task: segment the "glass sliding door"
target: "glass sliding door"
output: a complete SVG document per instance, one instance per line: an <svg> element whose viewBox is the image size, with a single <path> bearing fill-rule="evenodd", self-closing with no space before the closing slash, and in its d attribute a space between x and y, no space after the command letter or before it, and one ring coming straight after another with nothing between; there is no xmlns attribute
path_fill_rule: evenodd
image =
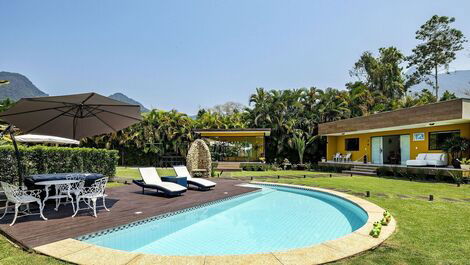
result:
<svg viewBox="0 0 470 265"><path fill-rule="evenodd" d="M404 165L406 164L406 161L410 159L410 135L400 135L400 150L401 164Z"/></svg>
<svg viewBox="0 0 470 265"><path fill-rule="evenodd" d="M372 155L371 162L374 164L383 164L383 137L372 137L371 140L371 151Z"/></svg>

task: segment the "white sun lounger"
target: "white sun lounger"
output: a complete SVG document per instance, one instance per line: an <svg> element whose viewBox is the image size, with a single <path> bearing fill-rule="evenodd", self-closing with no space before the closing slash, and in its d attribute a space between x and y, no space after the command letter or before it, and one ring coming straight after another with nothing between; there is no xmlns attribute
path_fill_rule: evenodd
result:
<svg viewBox="0 0 470 265"><path fill-rule="evenodd" d="M187 191L187 188L172 182L163 182L154 167L149 167L147 168L139 168L139 170L142 180L134 180L133 182L138 186L142 187L142 193L144 193L145 188L150 189L154 189L158 191L162 191L165 195L172 196L179 195Z"/></svg>
<svg viewBox="0 0 470 265"><path fill-rule="evenodd" d="M200 189L205 190L207 190L216 186L216 183L206 179L198 178L193 178L189 172L186 166L182 165L180 166L173 166L174 169L178 177L186 177L187 179L188 185L190 184L196 186Z"/></svg>

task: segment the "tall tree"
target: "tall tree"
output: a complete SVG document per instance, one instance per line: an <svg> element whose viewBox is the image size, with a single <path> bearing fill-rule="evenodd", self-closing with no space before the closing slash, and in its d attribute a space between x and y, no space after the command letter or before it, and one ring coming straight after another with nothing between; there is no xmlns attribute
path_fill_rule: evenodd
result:
<svg viewBox="0 0 470 265"><path fill-rule="evenodd" d="M405 92L405 81L401 65L405 58L405 56L395 47L379 48L379 56L375 57L371 52L367 51L363 53L350 72L350 75L356 77L368 87L371 92L379 92L389 99L393 99L401 97Z"/></svg>
<svg viewBox="0 0 470 265"><path fill-rule="evenodd" d="M467 40L461 31L451 26L452 23L455 22L455 18L451 17L434 15L424 24L420 28L416 33L416 39L422 41L417 47L413 49L413 54L408 57L409 67L414 66L416 67L416 71L412 75L417 82L424 81L431 85L434 90L436 98L439 98L439 88L438 75L440 68L448 69L449 64L456 58L456 53L464 48L463 45ZM434 80L428 77L432 76Z"/></svg>

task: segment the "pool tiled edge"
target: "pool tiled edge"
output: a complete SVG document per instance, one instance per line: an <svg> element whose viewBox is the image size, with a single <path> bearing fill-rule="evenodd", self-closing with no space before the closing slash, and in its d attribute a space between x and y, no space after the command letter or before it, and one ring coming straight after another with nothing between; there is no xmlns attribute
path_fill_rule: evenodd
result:
<svg viewBox="0 0 470 265"><path fill-rule="evenodd" d="M377 239L368 235L374 222L381 219L384 209L366 200L347 194L331 190L296 185L260 182L250 182L254 184L272 185L324 192L343 198L356 204L367 212L368 218L366 224L352 233L340 238L308 247L281 252L276 252L265 254L235 255L229 256L167 256L133 253L100 247L74 239L67 239L33 248L38 252L62 260L78 264L175 264L202 264L225 264L229 265L240 264L285 264L321 264L349 257L378 246L394 233L397 226L394 217L388 226L383 226L381 234Z"/></svg>

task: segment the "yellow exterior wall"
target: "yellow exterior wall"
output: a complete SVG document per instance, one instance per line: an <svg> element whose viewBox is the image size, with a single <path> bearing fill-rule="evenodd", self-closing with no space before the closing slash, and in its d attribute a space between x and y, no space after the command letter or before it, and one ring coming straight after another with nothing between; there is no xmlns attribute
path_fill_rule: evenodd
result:
<svg viewBox="0 0 470 265"><path fill-rule="evenodd" d="M410 159L414 159L419 153L424 153L441 152L443 151L430 150L428 149L429 143L429 132L449 131L454 130L460 130L460 137L470 138L470 123L466 123L464 124L459 124L443 126L426 127L406 130L400 130L377 132L373 133L359 134L340 136L328 136L327 141L327 160L332 160L334 155L339 152L340 154L352 153L352 159L353 161L362 159L363 155L367 155L368 161L371 162L371 137L393 135L403 135L407 134L410 135ZM359 138L359 151L345 151L345 138ZM425 133L425 141L413 141L413 133Z"/></svg>

